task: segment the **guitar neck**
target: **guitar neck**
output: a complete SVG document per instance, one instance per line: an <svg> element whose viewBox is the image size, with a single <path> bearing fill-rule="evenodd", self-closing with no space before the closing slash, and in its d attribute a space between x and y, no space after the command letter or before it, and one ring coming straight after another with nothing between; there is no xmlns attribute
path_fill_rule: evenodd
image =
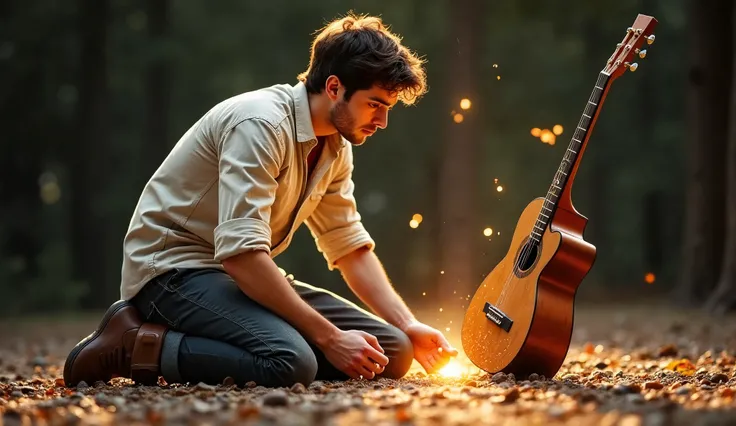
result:
<svg viewBox="0 0 736 426"><path fill-rule="evenodd" d="M554 214L558 206L563 203L569 206L570 202L570 191L576 172L606 95L610 81L610 76L604 72L600 72L596 83L561 162L555 174L545 198L544 204L531 234L531 238L538 242Z"/></svg>

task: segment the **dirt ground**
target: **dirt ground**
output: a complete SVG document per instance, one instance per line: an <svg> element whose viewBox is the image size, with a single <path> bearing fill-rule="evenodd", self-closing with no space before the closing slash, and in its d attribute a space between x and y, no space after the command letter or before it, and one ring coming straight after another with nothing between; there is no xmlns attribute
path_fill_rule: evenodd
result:
<svg viewBox="0 0 736 426"><path fill-rule="evenodd" d="M573 341L564 366L554 378L532 377L526 379L497 374L492 376L473 367L466 358L460 357L447 375L427 376L416 363L408 375L400 380L316 382L305 388L299 384L293 388L269 389L250 383L239 386L227 383L216 386L201 384L161 384L153 387L138 386L122 378L108 383L92 383L71 389L64 386L62 372L65 356L74 344L94 328L98 318L70 320L3 321L0 326L0 425L133 424L373 425L560 425L736 425L736 369L736 317L710 318L698 312L642 306L621 306L617 307L579 306L576 311ZM462 312L419 316L429 324L444 329L458 349Z"/></svg>

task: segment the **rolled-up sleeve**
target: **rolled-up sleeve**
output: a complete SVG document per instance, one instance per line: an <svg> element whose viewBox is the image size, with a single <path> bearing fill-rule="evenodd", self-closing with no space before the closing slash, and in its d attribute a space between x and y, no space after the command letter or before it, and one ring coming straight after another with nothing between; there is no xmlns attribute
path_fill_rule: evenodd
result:
<svg viewBox="0 0 736 426"><path fill-rule="evenodd" d="M330 184L317 207L305 222L315 240L318 249L323 255L327 262L329 270L334 270L338 259L361 247L366 247L372 251L375 247L375 243L361 222L361 217L358 212L354 192L355 185L352 179L353 164L351 149L347 147L347 157L344 162L341 171Z"/></svg>
<svg viewBox="0 0 736 426"><path fill-rule="evenodd" d="M219 160L219 201L218 226L214 229L215 259L219 261L246 251L261 250L271 253L271 239L270 218L277 187L276 179L283 156L283 143L278 129L262 119L250 118L238 124L226 134L220 145Z"/></svg>

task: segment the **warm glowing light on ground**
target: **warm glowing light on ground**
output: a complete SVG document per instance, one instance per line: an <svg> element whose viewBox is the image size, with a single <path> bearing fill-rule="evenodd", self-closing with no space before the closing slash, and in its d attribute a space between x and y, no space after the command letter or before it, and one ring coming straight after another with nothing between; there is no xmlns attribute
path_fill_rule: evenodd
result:
<svg viewBox="0 0 736 426"><path fill-rule="evenodd" d="M645 282L649 284L651 284L655 282L655 274L654 274L650 272L645 275Z"/></svg>
<svg viewBox="0 0 736 426"><path fill-rule="evenodd" d="M415 222L421 223L423 219L423 217L422 215L417 213L412 216L412 220L417 221Z"/></svg>
<svg viewBox="0 0 736 426"><path fill-rule="evenodd" d="M453 119L455 123L460 123L464 120L464 116L460 113L456 113L455 115L454 113Z"/></svg>
<svg viewBox="0 0 736 426"><path fill-rule="evenodd" d="M540 128L532 128L531 131L531 135L535 137L540 137L541 133L542 132Z"/></svg>
<svg viewBox="0 0 736 426"><path fill-rule="evenodd" d="M499 192L502 192L503 190L503 186L499 185L498 185L496 189L498 193Z"/></svg>
<svg viewBox="0 0 736 426"><path fill-rule="evenodd" d="M492 228L485 228L483 232L484 235L486 236L490 236L494 233L493 232Z"/></svg>
<svg viewBox="0 0 736 426"><path fill-rule="evenodd" d="M411 228L417 228L419 226L419 222L413 219L411 220L410 220L409 224Z"/></svg>
<svg viewBox="0 0 736 426"><path fill-rule="evenodd" d="M562 126L558 124L553 127L553 133L558 136L562 134L563 132L563 126Z"/></svg>
<svg viewBox="0 0 736 426"><path fill-rule="evenodd" d="M466 110L470 109L471 105L471 101L469 99L465 98L460 101L460 108L464 110Z"/></svg>
<svg viewBox="0 0 736 426"><path fill-rule="evenodd" d="M464 375L464 370L460 363L454 359L451 359L446 366L438 371L438 374L445 377L460 377Z"/></svg>

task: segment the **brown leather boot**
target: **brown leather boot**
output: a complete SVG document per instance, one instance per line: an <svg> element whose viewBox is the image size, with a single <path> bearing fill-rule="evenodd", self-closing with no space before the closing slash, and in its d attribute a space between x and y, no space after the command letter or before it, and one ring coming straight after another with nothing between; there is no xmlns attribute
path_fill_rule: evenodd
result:
<svg viewBox="0 0 736 426"><path fill-rule="evenodd" d="M143 323L135 307L121 299L110 306L97 329L78 343L72 350L66 360L63 374L66 387L76 386L79 382L84 381L91 385L98 381L106 382L115 377L131 378L138 383L147 384L156 384L158 379L160 355L166 328L159 324Z"/></svg>

